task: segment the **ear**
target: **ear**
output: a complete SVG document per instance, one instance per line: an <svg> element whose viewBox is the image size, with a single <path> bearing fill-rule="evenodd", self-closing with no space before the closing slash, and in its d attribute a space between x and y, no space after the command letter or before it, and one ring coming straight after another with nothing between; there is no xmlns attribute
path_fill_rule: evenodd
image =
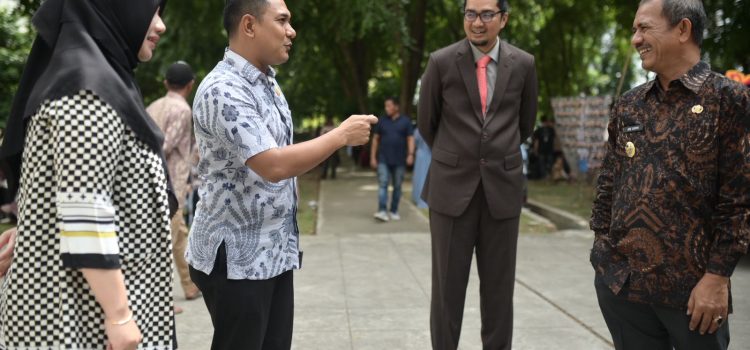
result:
<svg viewBox="0 0 750 350"><path fill-rule="evenodd" d="M509 12L505 12L501 14L500 23L500 29L503 30L507 24L507 23L509 19Z"/></svg>
<svg viewBox="0 0 750 350"><path fill-rule="evenodd" d="M169 85L166 79L163 80L164 87L168 90L169 90Z"/></svg>
<svg viewBox="0 0 750 350"><path fill-rule="evenodd" d="M245 14L241 19L239 24L240 28L240 33L241 33L251 38L255 38L255 26L258 20L254 16L249 14Z"/></svg>
<svg viewBox="0 0 750 350"><path fill-rule="evenodd" d="M692 23L688 18L683 18L677 25L679 32L679 41L683 44L692 40L691 35L692 37Z"/></svg>

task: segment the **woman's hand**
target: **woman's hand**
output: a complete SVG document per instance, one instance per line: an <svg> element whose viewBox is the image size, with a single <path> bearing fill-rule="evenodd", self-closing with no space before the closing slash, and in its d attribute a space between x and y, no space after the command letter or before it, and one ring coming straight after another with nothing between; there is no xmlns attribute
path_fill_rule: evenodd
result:
<svg viewBox="0 0 750 350"><path fill-rule="evenodd" d="M108 339L107 350L135 350L143 339L142 335L136 323L136 321L132 316L132 311L128 310L130 316L126 323L122 324L115 324L116 322L120 322L129 317L126 314L124 319L105 319L105 331Z"/></svg>
<svg viewBox="0 0 750 350"><path fill-rule="evenodd" d="M0 277L4 277L13 261L16 233L16 229L15 227L3 232L0 236Z"/></svg>

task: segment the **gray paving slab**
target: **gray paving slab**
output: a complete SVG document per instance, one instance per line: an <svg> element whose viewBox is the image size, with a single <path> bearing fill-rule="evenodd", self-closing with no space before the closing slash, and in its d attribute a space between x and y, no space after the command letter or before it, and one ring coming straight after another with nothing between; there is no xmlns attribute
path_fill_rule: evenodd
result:
<svg viewBox="0 0 750 350"><path fill-rule="evenodd" d="M427 330L404 330L384 331L369 330L365 331L352 331L352 342L354 350L373 350L396 349L425 350L431 349L429 331Z"/></svg>
<svg viewBox="0 0 750 350"><path fill-rule="evenodd" d="M410 185L405 182L403 195L399 207L400 220L385 223L374 220L373 215L378 209L377 181L374 173L364 172L365 173L344 174L336 180L330 180L322 181L320 190L318 231L318 235L338 235L382 233L387 234L411 232L428 232L429 228L427 219L422 215L416 207L410 204Z"/></svg>
<svg viewBox="0 0 750 350"><path fill-rule="evenodd" d="M376 204L375 177L369 173L343 173L338 180L322 182L318 236L302 236L301 243L305 253L303 270L295 272L295 316L293 350L357 350L361 349L394 350L429 349L430 241L427 221L421 212L407 202L408 192L404 194L400 210L402 218L399 222L377 223L372 217ZM592 233L585 231L565 231L552 234L522 234L519 243L515 299L514 350L588 350L613 349L609 342L609 334L599 312L593 287L593 271L588 262ZM176 303L185 308L185 313L177 316L177 333L182 350L209 349L212 334L211 323L202 300L188 302L178 297ZM732 342L730 349L750 349L750 265L746 263L737 268L733 281L735 313L730 319ZM468 285L460 350L481 349L481 327L478 289L479 281L473 266Z"/></svg>
<svg viewBox="0 0 750 350"><path fill-rule="evenodd" d="M347 328L343 330L326 332L316 331L295 331L292 347L293 350L325 349L326 350L352 350L351 334Z"/></svg>

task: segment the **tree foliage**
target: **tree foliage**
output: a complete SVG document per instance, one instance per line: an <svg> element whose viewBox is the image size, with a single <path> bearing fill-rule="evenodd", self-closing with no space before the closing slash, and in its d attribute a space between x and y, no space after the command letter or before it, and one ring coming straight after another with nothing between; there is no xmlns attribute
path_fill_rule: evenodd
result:
<svg viewBox="0 0 750 350"><path fill-rule="evenodd" d="M15 94L32 41L32 35L26 30L25 17L7 10L0 8L0 127L4 128L7 115L9 115L13 96Z"/></svg>
<svg viewBox="0 0 750 350"><path fill-rule="evenodd" d="M429 53L463 38L462 0L287 0L297 34L289 62L278 67L279 77L296 119L333 117L341 119L352 113L380 113L386 96L400 96L403 111L414 115L416 89ZM550 113L550 98L556 96L614 94L627 90L635 79L643 76L630 45L631 28L638 1L628 0L554 0L512 1L509 25L501 35L503 39L535 55L539 77L541 113ZM177 60L184 60L191 64L200 81L222 57L227 41L222 25L223 1L182 0L170 2L165 14L168 29L157 49L154 61L139 66L137 75L147 103L164 93L163 74L169 64ZM750 69L750 42L742 37L750 28L750 2L738 0L704 0L709 19L703 54L718 71L734 68ZM14 14L2 13L0 28L0 91L4 96L0 110L5 115L33 34L13 24L16 18L29 18L41 0L20 0Z"/></svg>
<svg viewBox="0 0 750 350"><path fill-rule="evenodd" d="M709 14L709 25L703 47L714 69L724 71L738 67L743 67L746 73L750 73L750 41L746 36L750 31L750 1L736 0L705 0L704 3Z"/></svg>
<svg viewBox="0 0 750 350"><path fill-rule="evenodd" d="M163 82L166 70L169 65L179 60L185 61L193 68L198 82L223 58L224 50L228 44L222 21L223 1L171 1L166 8L163 19L167 28L156 49L152 61L140 64L137 70L137 77L146 103L151 102L165 93L165 88Z"/></svg>

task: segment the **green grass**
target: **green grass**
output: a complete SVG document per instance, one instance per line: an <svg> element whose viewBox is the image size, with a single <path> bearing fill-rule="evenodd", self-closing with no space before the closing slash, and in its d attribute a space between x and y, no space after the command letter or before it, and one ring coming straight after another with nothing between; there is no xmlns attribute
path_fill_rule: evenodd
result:
<svg viewBox="0 0 750 350"><path fill-rule="evenodd" d="M320 171L316 168L310 172L298 177L299 195L300 193L299 204L297 214L297 219L299 228L301 234L316 234L317 216L317 207L320 183ZM309 204L312 200L316 203L316 207L311 207Z"/></svg>
<svg viewBox="0 0 750 350"><path fill-rule="evenodd" d="M0 224L0 233L1 233L15 226L16 225L8 224Z"/></svg>
<svg viewBox="0 0 750 350"><path fill-rule="evenodd" d="M555 182L543 180L529 181L528 186L528 198L537 202L555 207L569 212L582 217L585 219L591 217L591 210L593 201L595 197L595 190L594 186L585 182Z"/></svg>

